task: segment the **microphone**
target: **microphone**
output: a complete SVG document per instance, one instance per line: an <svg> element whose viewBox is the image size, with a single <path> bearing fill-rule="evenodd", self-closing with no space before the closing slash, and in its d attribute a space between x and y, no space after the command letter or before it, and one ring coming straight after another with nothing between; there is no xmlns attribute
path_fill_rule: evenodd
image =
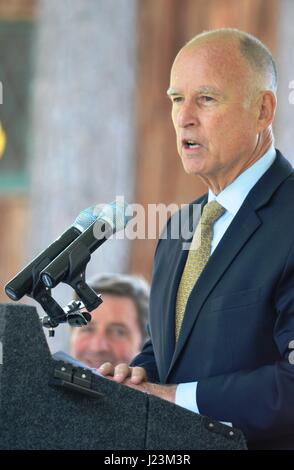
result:
<svg viewBox="0 0 294 470"><path fill-rule="evenodd" d="M108 239L114 233L124 229L131 217L126 214L127 204L122 202L104 206L97 219L76 239L48 265L43 270L40 275L43 283L46 287L51 288L55 287L61 281L67 282L75 276L81 275L82 270L90 259L90 255Z"/></svg>
<svg viewBox="0 0 294 470"><path fill-rule="evenodd" d="M36 257L21 271L11 280L7 284L5 287L5 291L9 298L15 301L19 300L26 294L30 294L37 280L35 277L37 273L37 267L39 272L43 269L57 257L61 253L90 226L97 220L100 212L104 210L107 211L107 207L111 207L115 205L115 201L106 206L101 204L84 209L78 216L70 227L57 239L47 248Z"/></svg>

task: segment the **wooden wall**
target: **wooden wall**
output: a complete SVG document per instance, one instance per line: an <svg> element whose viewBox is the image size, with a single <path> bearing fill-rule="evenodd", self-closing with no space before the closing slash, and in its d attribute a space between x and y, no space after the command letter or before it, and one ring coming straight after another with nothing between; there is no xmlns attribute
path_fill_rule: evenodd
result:
<svg viewBox="0 0 294 470"><path fill-rule="evenodd" d="M276 42L276 29L279 0L140 0L138 15L138 71L137 94L137 159L136 194L135 201L145 206L149 203L187 203L207 191L200 179L185 174L177 154L175 137L170 118L170 103L165 94L169 84L170 67L177 52L190 38L204 30L222 27L235 27L249 32L257 36L274 51ZM148 280L151 276L152 261L156 240L134 240L130 260L130 272L143 274Z"/></svg>

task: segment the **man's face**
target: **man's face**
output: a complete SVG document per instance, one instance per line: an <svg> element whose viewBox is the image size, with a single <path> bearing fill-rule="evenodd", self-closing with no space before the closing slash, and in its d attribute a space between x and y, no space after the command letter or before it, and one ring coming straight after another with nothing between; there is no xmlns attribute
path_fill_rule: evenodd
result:
<svg viewBox="0 0 294 470"><path fill-rule="evenodd" d="M178 152L187 173L200 175L209 178L222 175L225 179L236 172L250 157L253 153L257 143L258 133L258 118L259 112L255 101L248 98L248 83L252 82L251 72L244 58L240 56L236 44L210 42L184 48L178 55L172 68L170 86L168 93L172 101L172 119L176 131Z"/></svg>
<svg viewBox="0 0 294 470"><path fill-rule="evenodd" d="M103 294L103 303L95 310L91 313L92 319L90 323L83 327L73 329L71 340L71 352L74 357L92 367L98 367L105 362L110 362L114 365L125 362L130 362L140 349L142 338L138 322L138 316L135 304L130 298L117 296L108 294Z"/></svg>

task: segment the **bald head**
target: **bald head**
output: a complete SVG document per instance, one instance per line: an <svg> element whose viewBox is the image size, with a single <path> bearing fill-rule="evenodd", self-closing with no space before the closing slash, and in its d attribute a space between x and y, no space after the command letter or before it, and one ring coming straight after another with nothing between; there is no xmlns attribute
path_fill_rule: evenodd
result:
<svg viewBox="0 0 294 470"><path fill-rule="evenodd" d="M276 94L277 86L277 71L275 63L271 53L267 47L258 39L248 33L232 28L221 28L202 33L194 37L185 45L183 49L188 48L193 48L205 44L212 46L213 44L225 47L229 47L232 51L235 47L237 53L245 60L254 77L254 87L258 89L270 90Z"/></svg>

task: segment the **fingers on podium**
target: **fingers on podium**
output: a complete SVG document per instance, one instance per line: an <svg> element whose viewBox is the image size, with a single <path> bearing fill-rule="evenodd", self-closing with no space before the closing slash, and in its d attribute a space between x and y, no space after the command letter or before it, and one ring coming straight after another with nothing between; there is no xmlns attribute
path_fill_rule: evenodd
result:
<svg viewBox="0 0 294 470"><path fill-rule="evenodd" d="M121 363L116 366L114 370L114 380L118 382L122 382L127 378L131 376L132 370L127 363Z"/></svg>
<svg viewBox="0 0 294 470"><path fill-rule="evenodd" d="M132 370L131 379L130 379L132 383L137 384L139 384L146 381L147 379L146 372L144 368L140 367L133 367Z"/></svg>
<svg viewBox="0 0 294 470"><path fill-rule="evenodd" d="M114 375L114 366L109 362L105 362L107 363L103 363L98 369L101 374L107 376L107 375L112 376Z"/></svg>

